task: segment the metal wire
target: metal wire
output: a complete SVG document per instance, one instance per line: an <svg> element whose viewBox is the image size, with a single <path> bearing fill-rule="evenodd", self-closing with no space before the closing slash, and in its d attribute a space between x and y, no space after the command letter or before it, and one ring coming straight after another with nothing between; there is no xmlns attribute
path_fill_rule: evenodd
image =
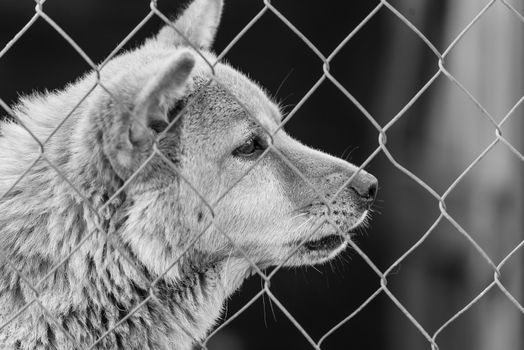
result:
<svg viewBox="0 0 524 350"><path fill-rule="evenodd" d="M445 200L458 184L486 155L497 143L502 143L520 160L524 162L524 157L502 134L501 127L514 113L524 100L524 95L498 124L481 104L446 67L445 58L475 24L497 1L507 8L515 17L524 23L524 17L506 0L490 0L463 29L441 54L427 37L388 1L382 0L331 52L323 53L287 18L268 0L263 0L259 11L243 28L218 56L216 62L209 62L186 37L187 42L206 62L212 73L212 78L207 84L215 83L227 90L215 75L215 67L238 41L264 16L273 15L289 28L319 59L322 66L322 74L274 132L265 131L272 138L297 112L321 84L331 84L341 91L358 109L362 115L377 130L378 142L377 147L336 193L335 197L380 153L384 153L391 164L432 196L440 213L426 232L386 270L381 271L373 262L354 242L349 242L353 248L377 275L379 286L358 308L327 331L318 341L314 340L273 293L270 287L271 279L281 266L277 266L268 276L260 270L238 246L239 251L249 262L264 281L263 289L202 342L195 339L205 350L210 338L245 311L264 294L268 296L311 345L315 349L319 350L326 339L339 330L341 326L348 322L378 296L383 294L391 300L428 342L432 349L438 349L437 340L438 335L475 304L490 290L497 287L520 312L524 314L524 308L502 283L501 278L503 265L524 245L523 240L497 264L489 256L481 246L453 217L446 209ZM464 170L441 195L421 179L399 163L387 148L387 132L413 105L438 77L443 75L455 84L493 126L494 140ZM330 62L349 41L377 14L388 10L418 36L429 48L436 57L435 73L398 113L386 125L381 126L372 115L330 72ZM387 286L387 277L397 267L425 241L443 219L449 221L459 234L463 235L493 271L493 280L476 296L431 335L398 299ZM11 191L39 160L44 160L72 188L94 215L100 218L100 214L81 191L75 187L65 174L46 157L46 144L98 85L105 90L118 105L118 98L101 82L101 72L106 65L139 30L152 18L156 16L182 35L159 9L155 0L151 0L149 12L98 66L89 57L82 49L45 11L45 1L36 1L35 12L27 23L5 46L0 52L0 61L7 52L14 49L16 43L36 21L43 20L66 41L91 68L97 77L94 84L60 123L46 140L39 140L26 125L18 121L39 146L40 152L29 168L14 182L6 192L0 195L0 200ZM0 259L6 263L34 293L35 297L0 326L0 331L35 304L39 306L64 334L79 350L84 348L75 343L74 338L39 300L39 286L74 254L97 232L104 235L107 241L131 266L135 266L133 260L98 223L69 253L66 257L34 286L0 251ZM136 268L137 273L149 288L149 295L132 309L129 313L87 348L92 349L122 323L155 296L153 288L160 278L176 265L189 248L212 226L222 233L230 242L235 243L216 222L214 208L237 183L240 179L214 201L207 200L182 174L177 173L197 194L211 213L212 219L208 226L190 242L180 256L155 280L151 281ZM330 203L284 155L272 144L244 176L270 152L281 158L317 195L331 212ZM103 206L102 210L115 199L118 195L157 154L176 172L176 168L155 144L154 150L139 168ZM1 98L0 105L12 118L17 119L16 115ZM187 107L169 125L175 124ZM327 223L340 230L329 218ZM311 234L325 222L320 222ZM231 98L237 98L230 92ZM258 123L255 117L250 117Z"/></svg>

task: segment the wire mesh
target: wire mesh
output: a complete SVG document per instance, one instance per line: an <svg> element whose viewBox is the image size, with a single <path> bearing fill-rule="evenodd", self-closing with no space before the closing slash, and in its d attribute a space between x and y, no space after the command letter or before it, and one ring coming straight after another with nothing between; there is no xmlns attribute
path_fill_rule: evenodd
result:
<svg viewBox="0 0 524 350"><path fill-rule="evenodd" d="M354 251L366 262L376 275L380 286L357 309L330 329L319 340L314 340L272 292L270 280L281 266L267 274L256 266L240 248L240 252L253 266L264 282L263 288L250 301L210 334L204 341L193 340L205 349L210 338L229 324L256 301L265 296L269 297L310 344L313 349L321 349L324 341L364 309L372 301L380 295L387 296L423 336L433 350L438 349L438 335L486 295L489 290L498 288L520 312L524 314L524 308L502 283L501 278L504 265L524 244L523 240L497 264L473 237L453 217L447 210L446 199L459 183L486 155L496 145L501 143L522 162L524 157L503 135L502 127L524 100L524 96L510 109L499 123L474 96L446 67L446 58L481 17L485 15L496 2L501 3L517 18L524 23L524 17L506 0L493 0L487 3L463 29L443 52L439 51L426 36L389 2L381 1L340 43L333 51L324 54L289 20L268 0L264 0L262 9L254 16L217 57L216 62L211 62L194 47L206 62L213 75L208 84L215 83L228 90L216 77L214 68L247 32L264 16L275 16L293 32L317 57L322 68L322 75L281 123L276 131L265 130L272 138L297 112L321 84L331 84L341 91L357 108L377 132L377 147L336 193L335 198L378 154L383 153L395 168L399 170L433 197L440 214L428 230L404 253L390 266L383 271L351 240L350 244ZM434 82L441 75L457 86L491 124L494 132L492 143L481 152L448 187L441 195L412 172L397 161L387 146L387 131L396 124ZM372 115L337 79L330 71L330 63L345 45L377 14L388 10L421 39L435 55L438 70L398 113L382 127ZM399 300L388 287L388 275L424 242L440 222L445 220L449 221L460 235L464 236L493 272L493 279L487 287L447 321L435 333L430 333ZM27 131L39 146L39 155L6 192L0 195L0 200L9 194L38 161L43 160L68 184L91 211L102 222L101 211L108 206L139 172L157 155L165 161L177 173L177 167L156 145L153 152L133 175L98 211L89 200L46 155L46 145L68 119L97 87L102 87L118 104L118 99L104 83L100 75L106 65L133 37L154 16L176 29L165 14L159 9L155 0L150 2L150 10L136 26L98 66L66 31L59 26L45 11L45 0L37 0L33 16L27 23L0 52L0 65L4 56L37 20L43 20L61 36L95 72L96 79L93 85L45 141L38 139L32 131L18 119L16 114L0 97L0 106ZM183 252L160 277L151 281L134 267L148 288L148 296L137 305L122 319L93 343L86 347L77 343L74 338L39 300L39 287L95 234L103 234L108 242L131 266L135 266L133 259L121 246L120 242L99 224L74 247L61 263L57 265L34 286L6 255L1 257L6 266L14 270L35 295L26 305L0 325L0 331L35 304L42 309L61 331L79 349L93 349L116 328L146 304L150 299L155 298L155 285L163 275L176 265L185 253L210 227L214 227L233 243L225 228L219 227L215 221L214 208L241 179L213 201L207 200L181 173L176 174L194 190L211 213L212 219L208 226L189 243ZM268 148L245 174L252 170L270 151L277 155L304 181L331 210L328 199L310 183L304 175L271 143ZM173 126L184 112L183 109L169 126ZM330 220L326 220L341 233L340 228ZM318 222L314 231L324 222Z"/></svg>

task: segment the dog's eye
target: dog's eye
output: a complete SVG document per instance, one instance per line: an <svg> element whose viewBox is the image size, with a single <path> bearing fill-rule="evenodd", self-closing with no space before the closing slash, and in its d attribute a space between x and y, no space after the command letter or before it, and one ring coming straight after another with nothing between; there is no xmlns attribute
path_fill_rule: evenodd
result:
<svg viewBox="0 0 524 350"><path fill-rule="evenodd" d="M265 149L264 145L260 139L256 137L251 138L245 143L233 151L233 155L238 157L253 158L257 158Z"/></svg>

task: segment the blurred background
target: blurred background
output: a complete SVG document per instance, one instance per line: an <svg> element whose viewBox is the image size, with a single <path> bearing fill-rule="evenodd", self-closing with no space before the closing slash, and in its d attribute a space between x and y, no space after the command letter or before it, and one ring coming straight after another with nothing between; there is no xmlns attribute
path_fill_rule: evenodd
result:
<svg viewBox="0 0 524 350"><path fill-rule="evenodd" d="M523 240L523 107L517 104L524 94L524 17L524 2L517 0L498 1L478 0L392 0L388 3L412 23L442 54L487 4L491 5L445 56L444 66L499 124L515 106L500 128L503 136L514 147L515 153L503 142L498 142L464 175L445 199L447 213L455 220L455 226L440 213L438 200L380 153L366 167L380 182L377 206L370 228L357 238L357 244L381 271L385 271L422 238L423 242L389 272L387 288L431 336L493 282L493 268L464 235L466 231L497 265ZM385 5L347 43L330 63L330 73L382 126L400 116L387 132L387 148L391 157L441 196L496 138L495 126L464 91L443 73L439 74L439 59L428 45ZM279 271L271 282L271 290L315 342L329 330L352 313L380 287L380 278L356 252L348 250L339 260L324 266ZM267 11L227 54L226 60L261 84L290 111L323 75L321 59L271 11ZM360 165L378 148L378 132L360 110L329 80L325 80L284 127L300 141ZM12 106L21 94L60 88L90 68L77 53L46 21L39 19L0 60L0 98ZM62 27L95 62L101 62L149 12L149 1L47 0L43 10ZM496 285L441 332L436 339L440 349L524 349L523 315ZM432 348L422 333L383 291L322 343L322 349L372 349L407 350ZM311 345L268 296L256 301L209 341L209 350L313 349ZM326 56L381 2L377 1L338 1L274 0L272 4ZM228 0L214 50L220 53L239 32L264 6L262 1ZM33 0L0 0L0 48L4 47L35 13ZM501 281L518 302L523 303L523 250L516 251L501 269ZM260 290L262 281L254 276L229 300L224 320L232 316ZM125 48L136 47L162 25L156 16L132 38ZM160 0L158 6L165 14L175 14L187 1Z"/></svg>

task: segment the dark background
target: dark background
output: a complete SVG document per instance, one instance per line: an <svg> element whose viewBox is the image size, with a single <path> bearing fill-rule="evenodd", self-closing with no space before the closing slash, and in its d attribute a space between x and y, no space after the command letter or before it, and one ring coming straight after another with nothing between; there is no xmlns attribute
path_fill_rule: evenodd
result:
<svg viewBox="0 0 524 350"><path fill-rule="evenodd" d="M383 125L393 118L438 69L437 59L426 45L389 10L382 8L344 47L330 65L333 76ZM337 260L324 266L279 271L272 281L271 290L315 342L333 326L357 309L380 285L380 279L357 253L348 250ZM273 12L267 11L227 54L225 59L265 87L290 111L322 75L322 61ZM370 228L356 240L358 245L383 272L422 236L439 215L438 203L423 189L397 170L381 152L365 169L378 177L380 184L376 211ZM289 133L304 143L344 158L361 165L378 146L378 132L352 102L327 79L313 94L285 127ZM12 105L21 94L60 88L89 69L88 65L50 25L40 18L0 60L0 98ZM439 242L429 239L388 276L388 286L430 332L434 331L478 293L479 289L442 306L440 302L449 298L447 285L460 286L466 272L461 254L440 254L428 262ZM101 62L150 10L148 1L48 0L44 6L45 12L58 23L95 62ZM324 342L322 349L407 349L398 345L406 342L430 347L421 334L383 292ZM379 1L323 1L288 0L271 2L326 56L378 5ZM209 349L313 349L307 341L275 304L266 296L257 301L210 341ZM419 146L427 136L425 130L436 88L431 87L388 133L388 148L399 162L415 172L423 168ZM442 51L449 43L442 34L448 1L427 1L421 6L412 1L390 1ZM218 54L263 7L263 1L228 0L214 47ZM4 46L34 14L34 2L26 0L1 0L0 5L0 47ZM425 281L411 279L413 275L403 273L403 265L427 263L427 273L435 276L444 288L432 290L439 301L434 303L431 297L422 294L426 304L413 304L409 292ZM262 281L252 276L228 303L225 319L232 316L261 289ZM125 47L132 48L154 33L162 24L156 16L134 36ZM460 172L445 173L441 176L424 178L441 193ZM166 14L174 14L186 1L159 1L159 8ZM439 226L441 235L457 235L448 222ZM454 337L449 337L450 349L456 349ZM434 85L447 85L446 80L439 78ZM464 26L474 16L473 12L463 20ZM472 250L463 239L459 244L465 249ZM478 265L486 264L477 257Z"/></svg>

